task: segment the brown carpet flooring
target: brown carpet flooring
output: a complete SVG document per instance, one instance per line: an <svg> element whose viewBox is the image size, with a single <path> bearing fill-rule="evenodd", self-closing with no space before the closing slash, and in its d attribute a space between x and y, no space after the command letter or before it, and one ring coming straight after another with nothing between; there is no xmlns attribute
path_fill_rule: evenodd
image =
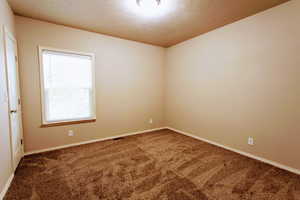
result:
<svg viewBox="0 0 300 200"><path fill-rule="evenodd" d="M10 188L4 200L19 200L23 199L38 200L105 200L119 200L123 199L138 200L270 200L300 200L300 176L288 172L237 154L223 149L168 130L127 137L121 140L111 140L25 157L20 165Z"/></svg>

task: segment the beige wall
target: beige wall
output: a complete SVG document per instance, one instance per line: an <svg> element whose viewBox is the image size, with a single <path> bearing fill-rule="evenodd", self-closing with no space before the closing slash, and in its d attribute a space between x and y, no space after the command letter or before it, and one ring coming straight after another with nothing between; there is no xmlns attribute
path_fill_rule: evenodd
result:
<svg viewBox="0 0 300 200"><path fill-rule="evenodd" d="M163 71L165 55L165 49L149 45L115 38L98 34L61 26L21 17L16 17L16 28L17 32L20 64L21 94L23 111L23 122L25 145L25 152L96 139L108 137L132 132L161 127L164 125L163 114ZM45 128L40 128L41 122L40 90L38 56L37 49L38 45L46 46L71 50L95 53L96 57L96 82L97 114L97 122L93 123ZM67 135L68 130L73 130L75 134L74 138ZM149 124L149 118L153 118L153 124ZM70 78L73 76L70 71Z"/></svg>
<svg viewBox="0 0 300 200"><path fill-rule="evenodd" d="M182 130L212 141L296 168L300 169L299 143L300 139L300 31L300 1L293 0L287 3L232 24L174 46L167 50L166 97L166 110L167 126ZM248 136L254 136L255 146L246 145Z"/></svg>
<svg viewBox="0 0 300 200"><path fill-rule="evenodd" d="M4 55L3 27L3 25L12 33L14 34L14 18L12 12L7 4L6 0L0 0L0 193L3 189L5 184L10 176L12 172L11 153L10 145L9 128L8 107L7 98L6 75Z"/></svg>

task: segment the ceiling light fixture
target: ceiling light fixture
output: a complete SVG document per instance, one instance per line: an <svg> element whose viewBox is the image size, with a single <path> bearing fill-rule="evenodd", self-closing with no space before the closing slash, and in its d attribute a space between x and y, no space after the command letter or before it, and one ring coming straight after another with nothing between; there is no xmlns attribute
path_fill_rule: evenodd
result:
<svg viewBox="0 0 300 200"><path fill-rule="evenodd" d="M175 8L176 0L122 0L122 1L127 8L132 12L139 16L138 20L143 20L144 18L151 19L156 19L166 15L171 12Z"/></svg>
<svg viewBox="0 0 300 200"><path fill-rule="evenodd" d="M141 7L148 8L148 9L151 8L155 8L159 6L161 2L161 0L136 0L137 5Z"/></svg>

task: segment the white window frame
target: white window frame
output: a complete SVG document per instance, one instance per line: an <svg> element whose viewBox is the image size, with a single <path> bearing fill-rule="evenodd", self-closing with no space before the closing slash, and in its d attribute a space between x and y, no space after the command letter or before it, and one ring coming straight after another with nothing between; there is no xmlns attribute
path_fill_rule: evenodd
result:
<svg viewBox="0 0 300 200"><path fill-rule="evenodd" d="M96 100L95 73L95 55L92 53L81 52L55 48L42 46L38 46L39 61L40 71L40 89L41 95L42 117L42 126L60 125L71 124L90 122L94 122L96 119ZM83 56L87 56L91 57L92 67L92 92L91 99L92 103L91 106L92 112L91 117L85 118L77 118L65 120L47 121L46 118L45 96L44 79L43 55L43 51L52 51L64 54L73 54Z"/></svg>

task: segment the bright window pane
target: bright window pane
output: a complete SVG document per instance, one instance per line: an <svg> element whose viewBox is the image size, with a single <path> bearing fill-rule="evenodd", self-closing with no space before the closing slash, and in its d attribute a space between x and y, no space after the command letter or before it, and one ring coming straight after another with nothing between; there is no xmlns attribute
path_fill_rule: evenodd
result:
<svg viewBox="0 0 300 200"><path fill-rule="evenodd" d="M92 60L91 56L80 55L47 50L43 50L42 53L43 70L44 92L44 116L46 122L73 121L77 119L87 119L93 117L93 101Z"/></svg>

